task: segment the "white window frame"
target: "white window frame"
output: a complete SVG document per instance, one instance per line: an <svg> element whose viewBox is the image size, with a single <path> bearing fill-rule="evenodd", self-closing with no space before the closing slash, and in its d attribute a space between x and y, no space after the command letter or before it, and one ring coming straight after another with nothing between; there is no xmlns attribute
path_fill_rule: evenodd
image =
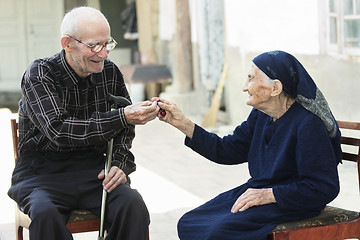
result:
<svg viewBox="0 0 360 240"><path fill-rule="evenodd" d="M345 57L350 57L360 58L360 47L345 47L344 44L345 39L344 32L344 21L351 19L360 19L360 14L353 16L344 16L344 0L334 0L335 8L335 13L330 13L329 0L326 0L325 8L326 10L326 33L327 49L329 53L337 54L341 55ZM330 17L335 17L336 19L337 42L338 43L330 43Z"/></svg>

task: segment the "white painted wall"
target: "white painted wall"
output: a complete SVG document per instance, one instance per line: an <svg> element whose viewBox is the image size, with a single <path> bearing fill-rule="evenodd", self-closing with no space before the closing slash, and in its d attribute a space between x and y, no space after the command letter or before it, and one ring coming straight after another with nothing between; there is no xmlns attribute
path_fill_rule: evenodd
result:
<svg viewBox="0 0 360 240"><path fill-rule="evenodd" d="M0 94L4 91L16 92L20 91L20 83L22 75L30 63L37 58L48 57L61 50L60 37L60 25L64 12L63 5L63 1L57 0L32 0L31 2L26 0L15 0L11 1L5 0L0 0L0 51L3 57L0 60Z"/></svg>
<svg viewBox="0 0 360 240"><path fill-rule="evenodd" d="M175 4L175 0L159 0L159 38L164 41L168 41L172 40L175 33L176 19Z"/></svg>
<svg viewBox="0 0 360 240"><path fill-rule="evenodd" d="M336 118L345 120L360 121L360 96L359 92L360 86L360 62L354 59L337 56L327 49L326 37L327 23L326 15L327 9L326 0L223 0L225 21L226 55L229 62L229 72L226 87L226 100L230 122L235 124L245 120L250 108L245 105L246 94L242 93L242 89L252 58L263 52L277 49L286 51L296 56L308 71L327 99ZM160 39L170 41L175 33L175 13L174 0L159 0L160 6ZM195 47L198 43L199 2L203 0L189 0L192 24L192 40ZM168 8L171 3L172 7Z"/></svg>
<svg viewBox="0 0 360 240"><path fill-rule="evenodd" d="M300 1L296 0L253 0L249 1L243 0L224 0L227 44L232 47L236 47L251 52L260 52L279 49L294 53L311 54L319 54L318 8L318 1L310 0L304 0Z"/></svg>

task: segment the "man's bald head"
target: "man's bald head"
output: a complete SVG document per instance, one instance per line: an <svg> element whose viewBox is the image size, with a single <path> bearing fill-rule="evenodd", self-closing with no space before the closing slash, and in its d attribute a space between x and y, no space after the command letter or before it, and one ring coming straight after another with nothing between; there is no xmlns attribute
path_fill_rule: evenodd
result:
<svg viewBox="0 0 360 240"><path fill-rule="evenodd" d="M73 9L64 16L61 26L61 36L63 37L67 35L76 36L80 34L84 29L89 28L101 22L105 25L110 29L110 26L105 16L98 10L94 8L88 7L82 6L84 7L78 7Z"/></svg>

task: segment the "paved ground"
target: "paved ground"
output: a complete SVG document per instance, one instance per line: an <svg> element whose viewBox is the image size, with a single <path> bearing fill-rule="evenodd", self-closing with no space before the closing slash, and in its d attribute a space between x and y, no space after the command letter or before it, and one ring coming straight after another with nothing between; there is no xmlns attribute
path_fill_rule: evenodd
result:
<svg viewBox="0 0 360 240"><path fill-rule="evenodd" d="M157 120L142 126L136 126L136 136L132 150L136 158L138 169L132 176L132 186L140 191L149 209L151 215L150 236L151 240L177 240L176 224L181 215L221 192L239 185L248 179L247 165L229 166L223 166L212 163L188 149L183 144L184 138L182 134L170 126ZM15 240L14 217L14 203L7 197L6 193L10 183L10 178L13 167L13 160L9 120L13 115L8 110L0 109L0 121L2 166L0 170L0 177L3 184L0 185L0 240ZM341 179L342 187L342 192L332 205L360 211L360 199L356 179L356 169L354 165L342 164L339 172L345 177ZM97 239L97 232L82 234L74 234L74 240L80 240ZM225 134L229 128L224 127L219 133L221 135Z"/></svg>

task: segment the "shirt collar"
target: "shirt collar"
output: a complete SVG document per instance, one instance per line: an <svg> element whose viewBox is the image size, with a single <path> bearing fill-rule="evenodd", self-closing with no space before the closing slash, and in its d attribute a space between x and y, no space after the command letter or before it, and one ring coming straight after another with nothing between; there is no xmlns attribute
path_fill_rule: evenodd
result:
<svg viewBox="0 0 360 240"><path fill-rule="evenodd" d="M74 71L66 60L65 55L65 51L63 48L60 53L60 57L59 61L61 76L65 85L69 88L70 88L78 84L83 81L88 81L88 84L93 85L97 83L99 77L97 76L102 73L98 73L90 74L87 78L83 78L77 75L75 71Z"/></svg>

